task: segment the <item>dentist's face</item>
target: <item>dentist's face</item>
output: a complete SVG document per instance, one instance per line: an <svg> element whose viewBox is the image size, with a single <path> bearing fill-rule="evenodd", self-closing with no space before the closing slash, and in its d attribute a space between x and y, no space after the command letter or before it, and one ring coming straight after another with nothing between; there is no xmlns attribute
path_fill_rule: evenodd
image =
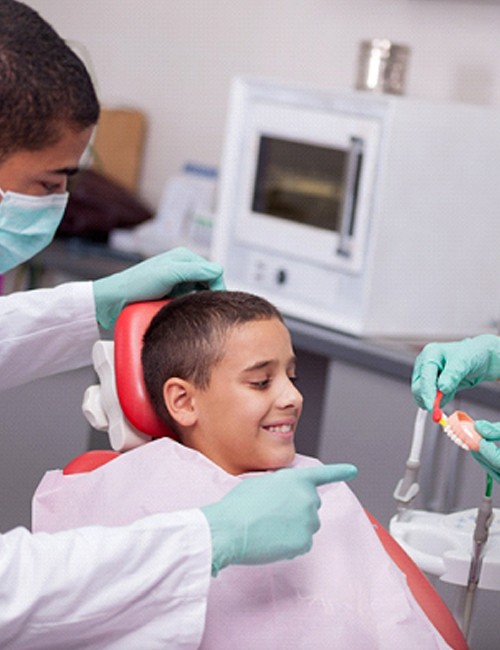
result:
<svg viewBox="0 0 500 650"><path fill-rule="evenodd" d="M38 196L63 192L67 189L67 178L76 172L81 158L90 140L94 127L89 127L83 130L75 131L67 127L63 131L60 140L56 143L38 151L20 150L13 153L0 163L0 188L4 191L12 191L17 193Z"/></svg>
<svg viewBox="0 0 500 650"><path fill-rule="evenodd" d="M295 386L295 358L288 329L277 318L250 322L234 328L227 341L225 355L212 371L209 387L205 390L197 390L195 398L198 416L198 427L196 437L196 448L228 472L235 475L250 471L281 468L291 463L295 455L294 434L302 409L303 398Z"/></svg>

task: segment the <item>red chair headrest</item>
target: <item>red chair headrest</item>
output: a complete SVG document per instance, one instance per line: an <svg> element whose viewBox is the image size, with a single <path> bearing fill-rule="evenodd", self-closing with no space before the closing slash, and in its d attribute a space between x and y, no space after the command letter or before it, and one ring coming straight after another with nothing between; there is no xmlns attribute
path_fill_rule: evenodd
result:
<svg viewBox="0 0 500 650"><path fill-rule="evenodd" d="M123 412L132 425L145 434L155 438L166 437L177 438L169 426L158 417L149 399L144 382L141 359L142 342L143 336L149 324L154 316L168 300L133 303L125 307L116 321L114 341L114 357L117 393Z"/></svg>

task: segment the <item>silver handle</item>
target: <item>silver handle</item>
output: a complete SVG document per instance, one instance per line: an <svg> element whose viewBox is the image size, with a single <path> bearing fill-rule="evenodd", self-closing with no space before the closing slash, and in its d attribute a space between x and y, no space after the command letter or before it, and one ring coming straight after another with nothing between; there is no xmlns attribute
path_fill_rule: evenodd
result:
<svg viewBox="0 0 500 650"><path fill-rule="evenodd" d="M339 241L337 249L337 254L347 257L351 256L350 242L354 227L357 199L357 192L359 183L364 144L363 140L357 137L351 137L351 146L349 150L347 159L343 200L339 233Z"/></svg>

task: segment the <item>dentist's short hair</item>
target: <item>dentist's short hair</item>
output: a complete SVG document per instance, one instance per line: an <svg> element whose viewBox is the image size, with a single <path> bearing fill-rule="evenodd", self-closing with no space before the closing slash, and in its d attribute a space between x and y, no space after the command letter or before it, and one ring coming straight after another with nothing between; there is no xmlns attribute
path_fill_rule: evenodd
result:
<svg viewBox="0 0 500 650"><path fill-rule="evenodd" d="M70 128L78 132L96 124L99 116L99 104L90 76L81 60L48 23L34 10L17 0L0 0L0 163L17 150L37 151L57 143L64 128Z"/></svg>
<svg viewBox="0 0 500 650"><path fill-rule="evenodd" d="M249 293L232 291L211 291L207 290L189 294L173 300L165 305L154 317L144 335L142 353L142 361L145 384L149 395L157 414L171 426L176 427L165 406L163 396L163 387L168 378L175 377L190 381L199 388L204 389L209 385L212 369L224 357L228 335L237 327L253 321L277 319L283 323L283 318L276 307L263 298Z"/></svg>

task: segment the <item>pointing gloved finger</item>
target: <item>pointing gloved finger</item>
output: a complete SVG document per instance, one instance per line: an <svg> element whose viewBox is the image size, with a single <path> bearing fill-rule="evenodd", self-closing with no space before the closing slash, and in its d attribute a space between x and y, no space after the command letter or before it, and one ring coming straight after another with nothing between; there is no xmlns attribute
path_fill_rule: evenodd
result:
<svg viewBox="0 0 500 650"><path fill-rule="evenodd" d="M334 482L351 480L357 475L358 471L354 465L350 464L329 464L292 470L297 473L297 477L301 477L310 481L313 486L318 486Z"/></svg>
<svg viewBox="0 0 500 650"><path fill-rule="evenodd" d="M321 465L305 468L288 468L258 477L245 479L219 501L202 507L211 531L213 552L212 567L213 575L229 564L263 564L294 557L310 550L313 536L320 527L318 512L321 502L316 487L323 484L349 479L356 475L357 470L353 465L342 464L338 465Z"/></svg>

